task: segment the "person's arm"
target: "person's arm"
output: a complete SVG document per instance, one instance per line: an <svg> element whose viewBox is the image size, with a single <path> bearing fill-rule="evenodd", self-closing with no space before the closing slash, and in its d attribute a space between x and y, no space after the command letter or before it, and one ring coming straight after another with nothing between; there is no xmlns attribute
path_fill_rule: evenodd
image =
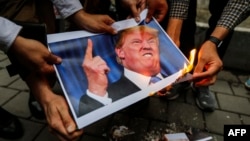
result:
<svg viewBox="0 0 250 141"><path fill-rule="evenodd" d="M215 43L214 43L209 40L208 40L204 42L201 47L198 54L198 60L197 65L196 65L194 70L193 77L195 84L195 86L207 86L215 83L216 79L216 76L218 73L222 68L223 64L219 56L217 51L217 47ZM227 34L228 34L229 30L225 28L221 27L216 27L214 31L211 35L218 38L219 39L224 39Z"/></svg>
<svg viewBox="0 0 250 141"><path fill-rule="evenodd" d="M223 11L221 16L219 20L218 21L217 26L222 27L223 27L229 30L233 30L236 26L246 19L250 14L250 0L229 0Z"/></svg>
<svg viewBox="0 0 250 141"><path fill-rule="evenodd" d="M64 1L60 0L51 0L54 5L58 11L59 13L62 17L63 18L65 19L72 15L78 11L82 9L83 9L83 7L79 0L62 0Z"/></svg>
<svg viewBox="0 0 250 141"><path fill-rule="evenodd" d="M86 50L84 59L82 63L82 67L87 77L88 83L88 88L86 91L86 95L94 100L99 102L103 104L104 105L110 104L112 101L113 100L108 97L107 89L108 85L108 80L106 74L109 70L109 68L106 63L100 56L96 56L94 57L92 56L93 44L91 39L88 39L87 49Z"/></svg>
<svg viewBox="0 0 250 141"><path fill-rule="evenodd" d="M31 71L33 71L45 73L53 72L54 70L52 64L57 64L61 62L61 58L56 56L49 52L49 50L41 43L35 40L29 39L23 37L18 35L22 27L17 25L14 23L4 18L0 17L0 23L1 27L0 32L0 44L1 50L5 51L5 53L12 54L19 62L22 65L27 68Z"/></svg>
<svg viewBox="0 0 250 141"><path fill-rule="evenodd" d="M79 28L87 30L93 32L98 33L102 33L106 32L112 34L116 34L116 33L115 29L110 26L115 22L112 18L107 15L95 14L90 14L81 9L72 15L67 19L69 19L75 23Z"/></svg>
<svg viewBox="0 0 250 141"><path fill-rule="evenodd" d="M113 34L117 33L116 32L111 26L114 22L114 20L110 17L107 15L94 14L90 14L84 11L83 7L79 0L63 0L65 1L57 0L51 0L57 9L60 14L64 19L68 19L74 22L80 29L84 29L92 32L96 32L101 33L105 32Z"/></svg>
<svg viewBox="0 0 250 141"><path fill-rule="evenodd" d="M166 30L166 31L168 34L178 47L179 47L180 43L180 38L181 30L183 22L187 17L188 13L189 0L171 0L170 2L169 17L168 24Z"/></svg>
<svg viewBox="0 0 250 141"><path fill-rule="evenodd" d="M112 101L113 100L109 98L108 95L107 91L108 83L107 73L110 69L107 65L105 61L99 56L94 56L94 58L92 54L93 52L93 44L91 39L88 39L87 46L83 62L82 61L82 65L83 71L84 71L88 81L88 88L86 91L86 96L88 96L94 100L99 102L103 104L104 105L110 104Z"/></svg>
<svg viewBox="0 0 250 141"><path fill-rule="evenodd" d="M52 54L43 44L38 41L31 39L24 38L21 36L17 36L14 41L11 47L8 52L10 55L11 53L13 57L14 55L17 61L18 60L19 63L29 70L41 73L49 73L54 72L54 69L53 64L58 64L62 62L61 58L57 56Z"/></svg>
<svg viewBox="0 0 250 141"><path fill-rule="evenodd" d="M97 56L93 57L92 52L93 48L93 44L91 39L88 39L88 44L86 50L86 51L82 65L82 67L86 75L88 82L88 89L90 92L99 96L103 96L107 94L108 80L107 76L107 72L109 72L110 68L109 68L104 60L99 56Z"/></svg>
<svg viewBox="0 0 250 141"><path fill-rule="evenodd" d="M217 74L222 68L222 62L218 55L217 50L217 45L213 42L209 40L206 40L202 45L199 51L198 58L198 62L195 68L193 76L194 80L196 81L195 85L198 86L205 86L210 85L215 83ZM240 23L249 16L250 12L250 1L248 0L241 0L243 1L235 0L230 0L227 4L223 11L222 15L219 20L215 29L211 34L211 36L212 36L222 41L223 41L230 31L232 30Z"/></svg>
<svg viewBox="0 0 250 141"><path fill-rule="evenodd" d="M44 75L38 75L34 73L32 73L27 77L26 82L29 87L31 92L42 107L45 113L47 122L48 122L49 131L56 136L61 140L67 140L71 141L76 140L82 135L83 131L84 130L78 130L74 121L70 113L69 107L64 97L60 95L54 93L51 89L51 85L46 76Z"/></svg>

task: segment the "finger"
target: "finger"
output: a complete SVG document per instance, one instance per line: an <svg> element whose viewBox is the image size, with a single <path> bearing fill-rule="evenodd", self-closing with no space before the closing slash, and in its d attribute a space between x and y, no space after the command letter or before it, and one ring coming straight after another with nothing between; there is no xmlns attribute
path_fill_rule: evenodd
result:
<svg viewBox="0 0 250 141"><path fill-rule="evenodd" d="M41 67L40 65L41 70L39 70L43 73L50 73L54 72L54 68L52 64L60 64L62 61L63 60L59 57L50 53L45 59L46 62L43 63Z"/></svg>
<svg viewBox="0 0 250 141"><path fill-rule="evenodd" d="M87 46L85 54L84 60L91 60L93 58L92 54L93 48L93 44L91 39L88 39L87 42Z"/></svg>
<svg viewBox="0 0 250 141"><path fill-rule="evenodd" d="M83 130L79 130L74 132L75 133L70 134L66 135L68 136L62 135L55 130L52 129L50 132L51 133L57 137L60 141L77 141L82 134L83 134Z"/></svg>
<svg viewBox="0 0 250 141"><path fill-rule="evenodd" d="M200 79L204 78L215 77L218 72L216 68L212 67L209 67L211 68L207 68L209 69L203 72L197 73L196 70L193 74L193 79Z"/></svg>
<svg viewBox="0 0 250 141"><path fill-rule="evenodd" d="M104 19L105 17L104 22L102 26L103 31L104 30L103 32L106 32L112 34L116 34L117 33L115 29L112 27L111 26L115 21L110 17L109 16L105 16Z"/></svg>
<svg viewBox="0 0 250 141"><path fill-rule="evenodd" d="M109 25L104 25L104 29L103 27L105 33L109 33L113 35L116 34L117 34L117 32L114 28Z"/></svg>
<svg viewBox="0 0 250 141"><path fill-rule="evenodd" d="M66 109L61 105L66 105L64 104L60 104L61 107L57 107L52 111L50 116L54 117L53 118L53 121L50 122L52 128L55 135L61 139L68 140L71 138L73 137L68 133L68 128L70 127L65 126L65 120L63 116L62 115L63 111L64 112L68 110Z"/></svg>
<svg viewBox="0 0 250 141"><path fill-rule="evenodd" d="M69 134L75 131L77 128L71 116L70 115L70 114L67 108L66 107L65 109L66 105L60 109L59 112L59 113L61 117L61 119L65 128Z"/></svg>
<svg viewBox="0 0 250 141"><path fill-rule="evenodd" d="M137 5L133 5L132 7L131 5L131 11L132 15L135 19L136 22L139 22L140 20L139 12L136 6Z"/></svg>
<svg viewBox="0 0 250 141"><path fill-rule="evenodd" d="M67 132L68 137L67 135L67 137L72 139L75 138L79 137L82 134L83 130L77 130L76 124L75 123L72 117L69 112L69 110L67 106L66 101L63 102L65 103L61 103L61 107L58 108L59 114L62 121L63 125L65 128Z"/></svg>
<svg viewBox="0 0 250 141"><path fill-rule="evenodd" d="M61 117L60 113L60 109L57 108L59 107L55 107L50 106L46 107L45 106L45 111L47 120L50 126L53 130L53 131L57 133L57 135L63 136L67 135L67 132L65 128L64 127Z"/></svg>
<svg viewBox="0 0 250 141"><path fill-rule="evenodd" d="M50 130L49 131L54 135L58 137L60 141L72 141L76 140L83 134L83 130L79 130L72 132L74 133L69 134L65 135L67 134L62 134L57 130L50 128Z"/></svg>
<svg viewBox="0 0 250 141"><path fill-rule="evenodd" d="M161 22L164 18L166 14L166 11L161 11L161 13L157 14L156 19L158 22Z"/></svg>
<svg viewBox="0 0 250 141"><path fill-rule="evenodd" d="M210 68L206 71L201 73L194 73L193 75L193 79L195 82L196 80L195 85L200 86L206 86L214 84L216 80L216 75L218 72L216 68Z"/></svg>
<svg viewBox="0 0 250 141"><path fill-rule="evenodd" d="M55 54L50 53L46 59L47 62L51 64L59 64L63 61L62 60L59 56L53 55Z"/></svg>
<svg viewBox="0 0 250 141"><path fill-rule="evenodd" d="M102 74L105 74L109 72L110 70L110 69L106 63L100 56L95 56L97 57L94 57L92 62L91 65L91 66L95 66L96 67L92 69L95 70L96 70Z"/></svg>
<svg viewBox="0 0 250 141"><path fill-rule="evenodd" d="M62 138L66 138L68 134L68 133L63 124L61 120L62 120L59 115L60 114L51 114L52 117L53 115L53 122L51 119L50 124L50 125L54 134L59 137Z"/></svg>
<svg viewBox="0 0 250 141"><path fill-rule="evenodd" d="M98 70L100 70L100 73L103 74L107 74L110 70L110 68L105 64L100 64L102 65L98 65Z"/></svg>
<svg viewBox="0 0 250 141"><path fill-rule="evenodd" d="M148 12L146 18L146 23L149 23L152 18L153 14L155 11L154 9L149 7L148 10Z"/></svg>
<svg viewBox="0 0 250 141"><path fill-rule="evenodd" d="M52 65L50 65L45 62L44 65L41 66L39 71L42 73L48 74L51 73L55 72L54 66Z"/></svg>
<svg viewBox="0 0 250 141"><path fill-rule="evenodd" d="M193 78L194 80L198 80L204 78L210 77L211 75L207 72L202 72L200 73L193 73Z"/></svg>
<svg viewBox="0 0 250 141"><path fill-rule="evenodd" d="M211 81L208 79L203 79L203 80L195 82L195 87L207 86L211 85Z"/></svg>
<svg viewBox="0 0 250 141"><path fill-rule="evenodd" d="M105 19L104 20L107 25L111 25L116 21L114 20L110 17L111 16L106 15L104 17Z"/></svg>
<svg viewBox="0 0 250 141"><path fill-rule="evenodd" d="M204 61L202 61L198 60L198 62L196 66L195 65L194 73L199 73L203 72L203 70L205 66L205 65Z"/></svg>
<svg viewBox="0 0 250 141"><path fill-rule="evenodd" d="M145 8L146 10L146 2L144 1L142 1L140 5L140 12L144 10Z"/></svg>

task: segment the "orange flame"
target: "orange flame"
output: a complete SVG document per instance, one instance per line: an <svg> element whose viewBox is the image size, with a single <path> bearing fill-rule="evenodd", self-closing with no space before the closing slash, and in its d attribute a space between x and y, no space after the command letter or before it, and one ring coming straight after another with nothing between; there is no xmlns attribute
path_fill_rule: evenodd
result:
<svg viewBox="0 0 250 141"><path fill-rule="evenodd" d="M189 60L189 64L188 67L185 63L184 65L184 69L182 71L182 75L184 75L189 72L192 71L194 65L194 61L196 52L196 49L192 49L190 52Z"/></svg>
<svg viewBox="0 0 250 141"><path fill-rule="evenodd" d="M192 49L190 52L189 60L189 64L187 67L187 64L184 64L184 68L178 72L182 73L179 75L181 75L176 81L179 79L180 79L184 76L191 71L192 71L194 65L194 61L196 53L196 49ZM161 90L157 92L153 92L149 93L149 96L157 95L158 96L166 96L168 94L167 91L170 91L172 87L172 85L168 85L170 86L167 86Z"/></svg>

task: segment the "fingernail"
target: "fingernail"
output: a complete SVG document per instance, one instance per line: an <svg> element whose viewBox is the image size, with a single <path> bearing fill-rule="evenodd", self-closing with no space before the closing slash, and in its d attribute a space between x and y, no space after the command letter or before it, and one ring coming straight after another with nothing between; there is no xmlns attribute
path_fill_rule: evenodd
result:
<svg viewBox="0 0 250 141"><path fill-rule="evenodd" d="M67 132L71 133L72 132L76 129L71 125L67 127Z"/></svg>
<svg viewBox="0 0 250 141"><path fill-rule="evenodd" d="M58 63L61 63L62 62L62 58L58 57L57 60Z"/></svg>
<svg viewBox="0 0 250 141"><path fill-rule="evenodd" d="M119 31L115 30L114 29L113 34L117 34L118 32Z"/></svg>
<svg viewBox="0 0 250 141"><path fill-rule="evenodd" d="M140 17L135 17L136 22L140 22Z"/></svg>

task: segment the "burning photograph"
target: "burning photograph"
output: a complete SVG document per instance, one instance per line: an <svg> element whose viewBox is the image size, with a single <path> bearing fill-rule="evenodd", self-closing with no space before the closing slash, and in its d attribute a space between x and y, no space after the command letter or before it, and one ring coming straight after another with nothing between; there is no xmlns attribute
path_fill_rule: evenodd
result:
<svg viewBox="0 0 250 141"><path fill-rule="evenodd" d="M71 110L73 116L76 121L78 128L82 128L117 111L125 108L131 105L157 93L164 94L163 90L167 90L171 85L184 76L192 69L188 59L184 56L165 32L155 20L146 24L143 19L140 23L129 27L122 25L127 22L116 23L120 28L117 35L103 34L90 34L86 32L83 37L81 33L80 36L65 38L66 34L71 36L78 33L74 32L63 34L55 40L53 38L56 36L49 36L49 48L53 54L60 56L63 60L61 64L55 66L59 81Z"/></svg>

